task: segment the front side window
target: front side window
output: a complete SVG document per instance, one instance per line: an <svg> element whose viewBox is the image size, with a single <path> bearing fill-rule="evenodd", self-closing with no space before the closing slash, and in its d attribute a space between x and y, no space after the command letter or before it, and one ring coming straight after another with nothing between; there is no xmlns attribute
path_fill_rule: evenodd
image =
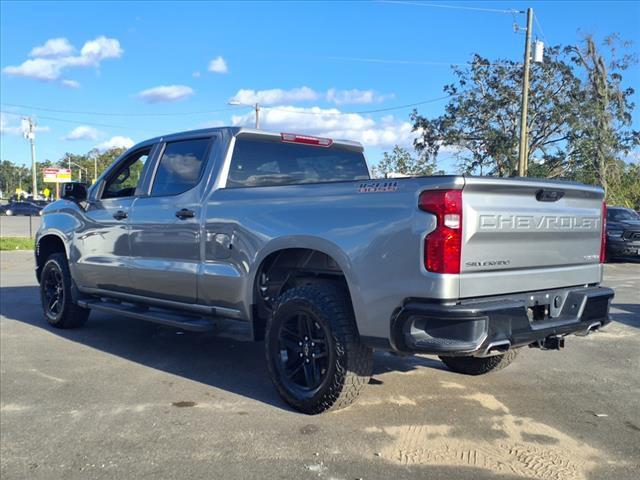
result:
<svg viewBox="0 0 640 480"><path fill-rule="evenodd" d="M156 172L151 194L153 196L163 196L180 194L194 187L198 182L202 173L210 139L194 139L167 143Z"/></svg>
<svg viewBox="0 0 640 480"><path fill-rule="evenodd" d="M107 181L101 198L116 198L129 197L134 195L137 187L141 181L143 168L152 149L148 148L133 153L125 159Z"/></svg>

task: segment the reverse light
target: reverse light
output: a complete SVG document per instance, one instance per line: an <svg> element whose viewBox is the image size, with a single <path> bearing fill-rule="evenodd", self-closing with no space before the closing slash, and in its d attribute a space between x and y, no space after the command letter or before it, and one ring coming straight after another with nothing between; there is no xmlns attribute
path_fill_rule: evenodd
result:
<svg viewBox="0 0 640 480"><path fill-rule="evenodd" d="M422 192L419 198L419 209L434 214L437 219L436 229L426 236L424 247L424 264L427 271L438 273L460 274L462 235L462 190L431 190Z"/></svg>
<svg viewBox="0 0 640 480"><path fill-rule="evenodd" d="M601 234L600 257L600 263L605 263L606 257L606 240L607 236L606 231L606 227L607 209L606 204L603 200L602 205L602 227Z"/></svg>
<svg viewBox="0 0 640 480"><path fill-rule="evenodd" d="M333 140L329 138L325 138L302 135L289 133L281 133L281 138L283 142L292 143L298 143L302 144L318 146L323 147L329 147L333 144Z"/></svg>

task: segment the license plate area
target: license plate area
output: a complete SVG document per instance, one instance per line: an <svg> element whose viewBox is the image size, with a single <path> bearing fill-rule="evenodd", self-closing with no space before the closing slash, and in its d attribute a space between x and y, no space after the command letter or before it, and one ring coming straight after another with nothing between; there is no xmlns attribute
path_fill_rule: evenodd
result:
<svg viewBox="0 0 640 480"><path fill-rule="evenodd" d="M550 311L550 304L536 304L538 305L527 306L527 315L531 323L537 323L544 322L550 320L551 316Z"/></svg>

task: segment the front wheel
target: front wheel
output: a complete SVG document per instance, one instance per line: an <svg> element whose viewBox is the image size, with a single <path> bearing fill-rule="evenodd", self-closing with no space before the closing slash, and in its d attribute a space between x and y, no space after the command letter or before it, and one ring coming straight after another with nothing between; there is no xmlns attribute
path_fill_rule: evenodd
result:
<svg viewBox="0 0 640 480"><path fill-rule="evenodd" d="M508 350L505 354L486 357L452 357L440 356L441 361L450 369L455 372L470 375L480 375L505 368L514 361L519 351L519 349Z"/></svg>
<svg viewBox="0 0 640 480"><path fill-rule="evenodd" d="M354 402L369 380L372 369L372 350L360 343L351 303L343 288L333 284L310 284L290 289L282 294L267 325L265 343L267 364L270 376L280 396L295 409L308 414L318 414L331 409L335 410L343 408Z"/></svg>
<svg viewBox="0 0 640 480"><path fill-rule="evenodd" d="M45 318L49 324L57 328L76 328L84 325L90 315L90 310L79 307L73 300L71 292L71 277L66 256L61 253L53 253L46 261L41 274L40 285L41 302Z"/></svg>

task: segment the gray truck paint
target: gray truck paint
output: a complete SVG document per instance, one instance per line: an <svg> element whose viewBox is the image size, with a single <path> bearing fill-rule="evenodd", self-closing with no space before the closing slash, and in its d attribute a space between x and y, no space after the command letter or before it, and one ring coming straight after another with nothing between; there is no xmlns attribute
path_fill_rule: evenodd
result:
<svg viewBox="0 0 640 480"><path fill-rule="evenodd" d="M390 316L408 297L446 301L599 283L603 272L598 259L600 249L602 189L571 183L522 179L506 179L447 176L393 179L393 188L362 188L375 184L363 181L225 189L235 139L239 134L279 140L279 135L241 128L222 128L196 131L153 139L135 146L117 160L142 147L153 146L134 197L100 199L100 191L113 166L90 189L86 210L64 199L47 207L36 240L52 234L64 241L73 277L80 292L142 297L194 309L214 307L228 316L251 321L257 270L270 254L288 248L311 248L329 255L341 269L348 284L360 335L388 339ZM435 216L418 209L418 194L427 189L462 189L464 198L462 272L458 276L426 272L422 259L424 239L435 227ZM165 143L174 139L214 137L202 179L195 188L171 197L149 197L156 163ZM541 189L563 190L564 196L556 202L537 202L535 192ZM182 208L195 210L195 218L180 220L173 213ZM119 210L128 213L128 219L117 221L112 215ZM339 145L361 150L358 143L335 141Z"/></svg>

